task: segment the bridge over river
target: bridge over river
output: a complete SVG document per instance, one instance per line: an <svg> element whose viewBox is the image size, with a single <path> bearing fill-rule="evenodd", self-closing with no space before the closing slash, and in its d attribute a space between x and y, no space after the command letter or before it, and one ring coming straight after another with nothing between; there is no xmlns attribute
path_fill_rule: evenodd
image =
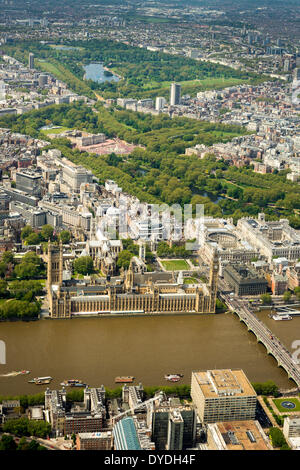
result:
<svg viewBox="0 0 300 470"><path fill-rule="evenodd" d="M242 300L222 292L219 294L226 303L232 312L237 314L240 319L240 321L245 323L249 331L251 331L256 337L258 342L261 342L266 347L267 353L272 355L276 359L278 366L283 368L287 373L289 378L294 380L299 390L300 387L300 368L294 360L289 352L286 348L279 340L255 314L250 309L247 301Z"/></svg>

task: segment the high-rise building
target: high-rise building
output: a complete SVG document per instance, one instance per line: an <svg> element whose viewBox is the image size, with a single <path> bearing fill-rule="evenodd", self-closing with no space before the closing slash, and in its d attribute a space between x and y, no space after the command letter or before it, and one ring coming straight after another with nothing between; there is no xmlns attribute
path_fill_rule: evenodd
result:
<svg viewBox="0 0 300 470"><path fill-rule="evenodd" d="M171 85L170 94L170 105L172 106L180 104L181 98L181 85L180 85L176 83L172 83Z"/></svg>
<svg viewBox="0 0 300 470"><path fill-rule="evenodd" d="M34 55L33 53L29 53L29 57L28 62L29 69L34 69Z"/></svg>
<svg viewBox="0 0 300 470"><path fill-rule="evenodd" d="M4 82L5 81L0 81L0 100L5 100L6 96L6 92L7 86Z"/></svg>
<svg viewBox="0 0 300 470"><path fill-rule="evenodd" d="M180 412L175 409L169 413L168 432L167 442L166 446L166 450L182 450L183 446L184 423L183 417Z"/></svg>
<svg viewBox="0 0 300 470"><path fill-rule="evenodd" d="M44 74L40 74L38 79L39 87L44 87L48 82L48 75Z"/></svg>
<svg viewBox="0 0 300 470"><path fill-rule="evenodd" d="M124 418L116 423L113 428L114 444L114 450L141 450L141 446L138 437L134 421L132 417Z"/></svg>
<svg viewBox="0 0 300 470"><path fill-rule="evenodd" d="M193 447L195 439L196 429L196 415L194 407L189 405L182 405L179 400L171 399L170 400L154 406L152 413L152 439L154 442L157 450L180 450Z"/></svg>
<svg viewBox="0 0 300 470"><path fill-rule="evenodd" d="M157 111L161 111L164 107L166 103L166 99L163 97L156 97L155 106L155 110Z"/></svg>
<svg viewBox="0 0 300 470"><path fill-rule="evenodd" d="M113 426L114 448L116 450L155 450L155 446L153 442L151 442L151 430L148 429L144 420L139 419L138 420L136 416L123 418L119 421Z"/></svg>
<svg viewBox="0 0 300 470"><path fill-rule="evenodd" d="M290 63L289 59L285 59L284 62L284 72L288 72L290 68Z"/></svg>
<svg viewBox="0 0 300 470"><path fill-rule="evenodd" d="M16 171L16 189L20 190L26 193L39 198L41 196L42 190L41 184L42 180L42 175L36 172L27 169Z"/></svg>
<svg viewBox="0 0 300 470"><path fill-rule="evenodd" d="M221 421L254 420L256 411L257 395L251 384L242 370L234 370L226 369L224 370L212 370L197 372L192 372L191 391L191 396L196 407L198 415L202 423L213 423Z"/></svg>

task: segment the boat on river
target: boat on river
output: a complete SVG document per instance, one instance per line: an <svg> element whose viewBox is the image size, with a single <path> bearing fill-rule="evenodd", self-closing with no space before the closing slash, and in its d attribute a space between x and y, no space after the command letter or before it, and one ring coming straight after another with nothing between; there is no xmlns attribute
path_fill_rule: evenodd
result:
<svg viewBox="0 0 300 470"><path fill-rule="evenodd" d="M131 376L123 376L119 377L116 377L115 379L115 383L132 383L134 381L135 377Z"/></svg>
<svg viewBox="0 0 300 470"><path fill-rule="evenodd" d="M44 377L38 377L33 379L27 382L29 383L33 383L37 385L41 385L48 384L52 381L52 377L48 376Z"/></svg>
<svg viewBox="0 0 300 470"><path fill-rule="evenodd" d="M80 380L76 379L70 379L68 380L64 380L60 385L67 387L85 387L88 385Z"/></svg>
<svg viewBox="0 0 300 470"><path fill-rule="evenodd" d="M184 376L181 374L168 374L164 376L165 379L171 382L177 382Z"/></svg>
<svg viewBox="0 0 300 470"><path fill-rule="evenodd" d="M26 370L22 370L20 371L13 371L5 374L1 374L0 377L14 377L20 375L26 375L30 373L30 371Z"/></svg>
<svg viewBox="0 0 300 470"><path fill-rule="evenodd" d="M272 319L277 321L281 321L292 320L292 316L287 314L282 314L278 315L272 315Z"/></svg>

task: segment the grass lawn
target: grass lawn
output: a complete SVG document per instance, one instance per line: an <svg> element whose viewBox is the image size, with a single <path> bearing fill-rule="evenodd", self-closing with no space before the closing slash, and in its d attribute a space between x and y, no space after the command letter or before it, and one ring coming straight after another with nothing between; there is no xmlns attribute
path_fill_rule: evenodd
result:
<svg viewBox="0 0 300 470"><path fill-rule="evenodd" d="M61 70L58 69L58 67L50 62L48 62L44 60L35 60L36 66L37 66L43 70L43 71L48 72L54 75L58 78L62 80L63 79L63 75L61 71Z"/></svg>
<svg viewBox="0 0 300 470"><path fill-rule="evenodd" d="M55 45L57 44L49 44L49 47L56 49L61 50L64 52L68 51L72 52L72 50L84 50L84 48L82 47L77 47L71 46L71 47L69 50L69 48L70 46L61 44ZM59 49L62 47L67 47L68 49Z"/></svg>
<svg viewBox="0 0 300 470"><path fill-rule="evenodd" d="M166 260L162 261L162 264L166 270L170 271L185 270L189 270L190 268L189 264L184 260Z"/></svg>
<svg viewBox="0 0 300 470"><path fill-rule="evenodd" d="M199 283L199 280L195 278L191 277L189 278L184 278L184 284L195 284Z"/></svg>
<svg viewBox="0 0 300 470"><path fill-rule="evenodd" d="M62 126L61 127L44 130L42 130L40 131L46 135L53 134L59 134L63 132L71 130L72 129Z"/></svg>
<svg viewBox="0 0 300 470"><path fill-rule="evenodd" d="M182 94L195 94L198 92L214 89L221 89L230 86L234 86L243 83L247 83L247 81L239 78L228 78L219 77L215 78L211 78L197 79L178 82L182 85ZM152 80L144 83L143 89L148 91L160 89L161 90L169 89L172 82L171 81L157 82Z"/></svg>
<svg viewBox="0 0 300 470"><path fill-rule="evenodd" d="M84 275L80 273L77 273L77 272L71 277L78 280L84 279Z"/></svg>
<svg viewBox="0 0 300 470"><path fill-rule="evenodd" d="M288 413L299 412L300 410L300 401L296 398L290 398L289 397L285 398L273 399L273 401L276 406L281 413ZM285 401L295 403L295 408L289 409L282 406L281 403Z"/></svg>

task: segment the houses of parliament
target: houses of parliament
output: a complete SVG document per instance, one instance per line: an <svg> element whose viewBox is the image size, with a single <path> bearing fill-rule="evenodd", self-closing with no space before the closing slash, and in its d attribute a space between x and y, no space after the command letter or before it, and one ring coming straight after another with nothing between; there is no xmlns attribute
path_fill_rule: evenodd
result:
<svg viewBox="0 0 300 470"><path fill-rule="evenodd" d="M94 279L75 280L75 279L64 280L63 246L48 244L48 262L47 285L49 305L49 314L51 318L70 318L77 316L126 315L140 315L180 313L193 313L198 314L215 313L219 264L217 254L213 256L210 268L209 283L184 284L183 272L176 273L155 271L156 272L147 272L145 266L138 257L132 257L128 270L122 270L118 276L107 276Z"/></svg>

